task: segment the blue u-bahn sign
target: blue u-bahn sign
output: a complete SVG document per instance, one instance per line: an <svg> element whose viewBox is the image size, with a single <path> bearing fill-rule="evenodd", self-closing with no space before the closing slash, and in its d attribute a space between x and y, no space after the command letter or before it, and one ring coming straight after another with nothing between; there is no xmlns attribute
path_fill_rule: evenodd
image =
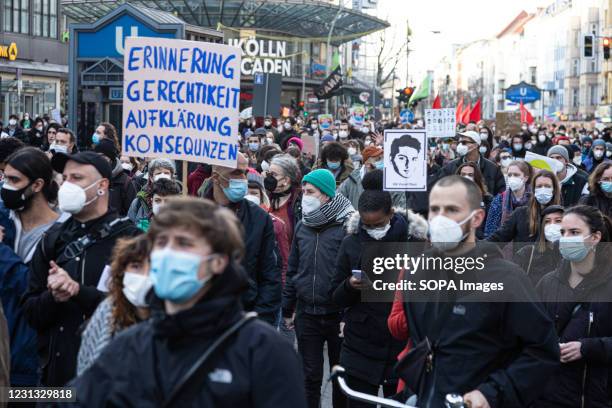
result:
<svg viewBox="0 0 612 408"><path fill-rule="evenodd" d="M537 86L529 84L523 81L519 83L511 86L505 90L505 99L509 100L516 103L520 103L521 101L524 103L531 103L540 100L541 96L541 90Z"/></svg>

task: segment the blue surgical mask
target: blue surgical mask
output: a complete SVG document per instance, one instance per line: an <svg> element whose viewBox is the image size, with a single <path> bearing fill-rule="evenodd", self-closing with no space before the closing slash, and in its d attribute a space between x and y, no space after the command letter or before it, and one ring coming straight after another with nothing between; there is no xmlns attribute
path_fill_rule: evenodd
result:
<svg viewBox="0 0 612 408"><path fill-rule="evenodd" d="M612 193L612 182L608 181L600 181L599 183L602 190L603 191L607 193Z"/></svg>
<svg viewBox="0 0 612 408"><path fill-rule="evenodd" d="M341 162L337 162L327 161L327 167L331 170L336 170L340 168L341 164Z"/></svg>
<svg viewBox="0 0 612 408"><path fill-rule="evenodd" d="M229 179L229 186L223 188L223 191L226 196L231 202L235 203L240 201L244 198L247 193L248 189L248 184L247 180L239 179Z"/></svg>
<svg viewBox="0 0 612 408"><path fill-rule="evenodd" d="M254 152L259 150L259 143L250 143L248 144L249 150L250 150Z"/></svg>
<svg viewBox="0 0 612 408"><path fill-rule="evenodd" d="M591 249L591 246L584 242L584 239L590 237L590 235L585 237L581 236L561 237L559 240L559 250L563 258L569 261L574 262L579 262L585 259Z"/></svg>
<svg viewBox="0 0 612 408"><path fill-rule="evenodd" d="M99 144L100 138L99 140L99 135L96 133L95 132L92 136L92 143L95 145Z"/></svg>
<svg viewBox="0 0 612 408"><path fill-rule="evenodd" d="M183 303L194 297L198 292L210 279L212 275L207 277L202 280L198 279L198 273L201 263L211 257L204 258L200 256L186 252L173 250L169 248L159 250L154 250L151 254L151 277L156 295L160 298L166 300L176 303Z"/></svg>
<svg viewBox="0 0 612 408"><path fill-rule="evenodd" d="M374 165L376 169L378 169L382 170L384 167L384 161L382 160L379 161L374 164Z"/></svg>

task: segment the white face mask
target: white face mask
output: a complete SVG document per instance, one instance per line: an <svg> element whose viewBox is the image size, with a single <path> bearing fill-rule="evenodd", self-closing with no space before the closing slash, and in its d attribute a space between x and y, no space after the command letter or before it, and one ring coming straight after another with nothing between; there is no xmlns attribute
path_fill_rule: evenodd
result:
<svg viewBox="0 0 612 408"><path fill-rule="evenodd" d="M370 129L368 126L364 126L361 128L361 132L366 134L369 133Z"/></svg>
<svg viewBox="0 0 612 408"><path fill-rule="evenodd" d="M277 131L280 133L282 133L284 129L284 126L283 125L279 125L277 128Z"/></svg>
<svg viewBox="0 0 612 408"><path fill-rule="evenodd" d="M553 196L553 188L547 187L539 187L541 188L536 188L534 191L534 195L536 199L539 203L543 205L547 204L552 200Z"/></svg>
<svg viewBox="0 0 612 408"><path fill-rule="evenodd" d="M597 149L599 150L594 150L593 153L594 158L598 160L602 158L604 154L604 152L605 151Z"/></svg>
<svg viewBox="0 0 612 408"><path fill-rule="evenodd" d="M485 146L481 146L479 147L479 151L481 154L485 154L487 150L487 147Z"/></svg>
<svg viewBox="0 0 612 408"><path fill-rule="evenodd" d="M160 210L163 205L164 204L153 202L152 205L152 212L155 216L156 215L158 214Z"/></svg>
<svg viewBox="0 0 612 408"><path fill-rule="evenodd" d="M67 154L68 152L67 146L61 145L57 145L56 143L52 143L49 148L50 151L54 151L56 153L62 153Z"/></svg>
<svg viewBox="0 0 612 408"><path fill-rule="evenodd" d="M322 206L321 201L317 198L313 196L309 196L305 195L302 198L302 209L304 214L309 214L317 210Z"/></svg>
<svg viewBox="0 0 612 408"><path fill-rule="evenodd" d="M264 120L264 124L266 127L270 127L271 125L271 121L267 120L265 122Z"/></svg>
<svg viewBox="0 0 612 408"><path fill-rule="evenodd" d="M157 181L161 179L166 179L170 180L173 178L169 175L164 173L160 173L156 175L153 178L154 181Z"/></svg>
<svg viewBox="0 0 612 408"><path fill-rule="evenodd" d="M348 132L345 130L340 130L338 134L340 138L342 138L343 139L348 137Z"/></svg>
<svg viewBox="0 0 612 408"><path fill-rule="evenodd" d="M261 165L262 171L266 172L268 171L270 166L268 162L264 160L264 161L261 162Z"/></svg>
<svg viewBox="0 0 612 408"><path fill-rule="evenodd" d="M508 177L508 185L511 191L515 192L523 188L525 183L523 179L519 177L511 176L513 177Z"/></svg>
<svg viewBox="0 0 612 408"><path fill-rule="evenodd" d="M366 231L370 237L376 240L380 240L385 237L387 233L390 229L390 224L387 224L386 226L378 228L372 229L366 229Z"/></svg>
<svg viewBox="0 0 612 408"><path fill-rule="evenodd" d="M542 134L541 134L539 135L538 136L538 140L540 143L544 143L545 142L547 138L546 135Z"/></svg>
<svg viewBox="0 0 612 408"><path fill-rule="evenodd" d="M456 148L456 151L459 156L464 156L469 152L469 148L468 146L463 144L459 144Z"/></svg>
<svg viewBox="0 0 612 408"><path fill-rule="evenodd" d="M10 119L9 121L9 125L11 126L15 126L17 123L18 122L14 119Z"/></svg>
<svg viewBox="0 0 612 408"><path fill-rule="evenodd" d="M58 192L58 204L61 211L73 214L78 214L85 206L90 204L97 199L100 194L99 192L92 200L86 202L86 191L95 185L100 180L98 180L85 188L83 188L73 183L66 181L63 183Z"/></svg>
<svg viewBox="0 0 612 408"><path fill-rule="evenodd" d="M577 156L573 157L572 161L576 166L580 166L582 162L582 160L580 156Z"/></svg>
<svg viewBox="0 0 612 408"><path fill-rule="evenodd" d="M351 156L356 154L357 152L356 148L352 147L351 147L347 149L349 155L351 155Z"/></svg>
<svg viewBox="0 0 612 408"><path fill-rule="evenodd" d="M122 163L121 165L123 169L129 172L131 172L133 169L133 165L130 163Z"/></svg>
<svg viewBox="0 0 612 408"><path fill-rule="evenodd" d="M549 224L545 226L544 231L545 237L547 241L552 242L556 242L560 239L561 235L561 225L559 224Z"/></svg>
<svg viewBox="0 0 612 408"><path fill-rule="evenodd" d="M474 213L473 211L468 217L459 223L447 217L440 215L433 218L429 223L429 229L430 241L433 245L435 247L443 251L446 251L454 249L466 238L468 234L464 234L461 226L471 219Z"/></svg>
<svg viewBox="0 0 612 408"><path fill-rule="evenodd" d="M258 206L262 205L261 204L261 201L259 196L252 195L250 194L246 194L244 198L252 202Z"/></svg>
<svg viewBox="0 0 612 408"><path fill-rule="evenodd" d="M146 296L153 286L153 283L149 276L147 276L131 272L125 272L123 280L123 287L122 291L123 293L130 303L136 307L147 307Z"/></svg>

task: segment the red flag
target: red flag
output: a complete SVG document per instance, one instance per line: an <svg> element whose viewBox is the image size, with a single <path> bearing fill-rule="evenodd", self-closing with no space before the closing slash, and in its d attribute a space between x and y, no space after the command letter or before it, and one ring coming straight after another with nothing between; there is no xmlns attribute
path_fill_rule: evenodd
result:
<svg viewBox="0 0 612 408"><path fill-rule="evenodd" d="M527 108L524 107L522 100L521 99L520 106L520 111L521 121L522 123L526 122L530 125L534 122L534 118L533 117Z"/></svg>
<svg viewBox="0 0 612 408"><path fill-rule="evenodd" d="M477 122L481 120L481 102L480 98L479 98L472 108L472 110L470 114L469 119L471 121Z"/></svg>
<svg viewBox="0 0 612 408"><path fill-rule="evenodd" d="M442 109L441 102L439 95L437 95L432 105L432 109Z"/></svg>
<svg viewBox="0 0 612 408"><path fill-rule="evenodd" d="M471 105L472 104L468 103L463 112L461 118L461 123L466 124L468 125L471 112Z"/></svg>
<svg viewBox="0 0 612 408"><path fill-rule="evenodd" d="M459 123L461 122L462 111L463 107L463 96L456 107L456 122Z"/></svg>

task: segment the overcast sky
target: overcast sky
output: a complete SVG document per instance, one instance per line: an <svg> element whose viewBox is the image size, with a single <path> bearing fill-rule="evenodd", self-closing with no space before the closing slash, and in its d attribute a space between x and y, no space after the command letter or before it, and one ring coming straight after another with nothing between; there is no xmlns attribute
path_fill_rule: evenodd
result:
<svg viewBox="0 0 612 408"><path fill-rule="evenodd" d="M410 47L412 51L409 58L410 76L415 85L421 82L427 70L435 67L436 62L449 53L452 43L461 44L484 38L490 38L502 31L522 10L534 12L537 4L552 4L552 0L379 0L378 16L392 23L387 35L396 38L396 45L399 46L406 36L406 19L409 23L412 31ZM397 69L399 77L406 79L406 63L404 57ZM431 31L440 31L440 34L435 34Z"/></svg>

